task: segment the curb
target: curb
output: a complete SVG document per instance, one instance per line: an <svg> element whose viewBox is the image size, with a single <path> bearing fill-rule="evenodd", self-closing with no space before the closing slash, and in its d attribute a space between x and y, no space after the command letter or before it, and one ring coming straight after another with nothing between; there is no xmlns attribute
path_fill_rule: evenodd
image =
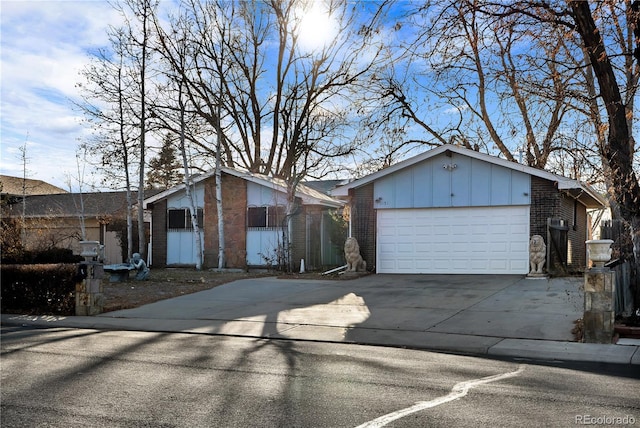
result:
<svg viewBox="0 0 640 428"><path fill-rule="evenodd" d="M81 328L103 330L113 330L202 334L214 336L226 336L353 344L406 348L471 355L546 361L559 361L640 366L640 346L632 345L598 344L541 340L504 338L408 331L404 341L402 331L394 330L392 337L384 330L349 328L350 332L355 333L355 340L344 340L345 328L307 325L292 325L288 331L300 330L311 334L295 334L291 337L269 334L260 334L261 329L249 333L243 328L231 329L227 332L213 331L206 326L211 324L211 320L202 320L202 327L194 326L194 321L189 321L190 325L180 329L177 320L172 320L173 328L163 328L163 324L157 320L137 319L132 323L131 319L124 318L41 316L1 314L1 325L45 327L50 328ZM255 326L256 322L236 321L238 323Z"/></svg>

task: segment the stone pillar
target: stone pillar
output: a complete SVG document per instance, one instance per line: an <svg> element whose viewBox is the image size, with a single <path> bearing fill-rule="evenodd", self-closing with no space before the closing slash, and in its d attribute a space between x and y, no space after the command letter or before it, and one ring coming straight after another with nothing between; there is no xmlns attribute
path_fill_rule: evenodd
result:
<svg viewBox="0 0 640 428"><path fill-rule="evenodd" d="M100 256L101 244L97 241L80 241L82 251L81 255L86 259L79 266L79 271L81 279L76 285L76 316L90 316L102 313L104 306L104 299L102 281L104 274L103 263L97 260Z"/></svg>
<svg viewBox="0 0 640 428"><path fill-rule="evenodd" d="M612 343L614 332L615 308L614 304L615 300L615 272L609 270L593 269L585 273L584 288L584 342L591 343Z"/></svg>
<svg viewBox="0 0 640 428"><path fill-rule="evenodd" d="M104 273L103 265L101 263L92 261L85 261L80 263L80 270L84 278L76 284L76 316L90 316L102 313L104 306L104 300L102 280Z"/></svg>

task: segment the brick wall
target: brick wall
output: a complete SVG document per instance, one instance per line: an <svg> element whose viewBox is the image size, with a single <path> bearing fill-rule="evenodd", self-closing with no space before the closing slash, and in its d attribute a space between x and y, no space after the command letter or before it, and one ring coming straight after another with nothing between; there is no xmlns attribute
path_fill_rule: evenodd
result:
<svg viewBox="0 0 640 428"><path fill-rule="evenodd" d="M543 236L547 245L547 218L556 218L566 220L569 226L568 237L569 245L567 264L570 271L583 270L586 266L586 247L584 242L588 237L587 222L587 214L585 206L568 196L557 190L554 182L537 177L531 176L531 183L530 235L537 234Z"/></svg>
<svg viewBox="0 0 640 428"><path fill-rule="evenodd" d="M167 258L167 222L166 218L167 214L167 200L162 200L153 204L152 208L152 266L162 267L166 266Z"/></svg>
<svg viewBox="0 0 640 428"><path fill-rule="evenodd" d="M352 236L356 238L359 244L362 257L367 263L367 270L375 271L376 257L376 211L373 206L373 182L360 188L350 190L351 202Z"/></svg>
<svg viewBox="0 0 640 428"><path fill-rule="evenodd" d="M247 269L246 257L247 193L247 182L243 179L231 175L223 174L223 201L225 244L225 267ZM218 237L217 210L215 194L215 175L204 182L204 222L203 226L204 242L204 268L218 268ZM307 212L321 218L323 207L319 206L306 206L293 216L292 231L292 254L294 265L294 270L300 270L300 259L307 257ZM155 266L166 266L167 243L166 226L167 204L164 200L153 205L153 262ZM315 242L321 238L319 233L308 238Z"/></svg>
<svg viewBox="0 0 640 428"><path fill-rule="evenodd" d="M561 195L556 188L554 182L537 177L531 175L531 195L530 218L530 236L535 235L540 235L547 241L547 217L559 218L559 211Z"/></svg>
<svg viewBox="0 0 640 428"><path fill-rule="evenodd" d="M246 268L246 236L247 188L245 180L228 174L222 174L223 187L222 191L225 244L225 259L227 268ZM204 182L204 243L205 267L210 268L218 267L218 220L215 193L215 175Z"/></svg>

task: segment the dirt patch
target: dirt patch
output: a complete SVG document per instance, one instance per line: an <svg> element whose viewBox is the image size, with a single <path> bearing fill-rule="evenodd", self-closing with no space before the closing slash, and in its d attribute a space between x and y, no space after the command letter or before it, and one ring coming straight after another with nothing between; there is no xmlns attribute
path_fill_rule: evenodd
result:
<svg viewBox="0 0 640 428"><path fill-rule="evenodd" d="M324 274L320 272L308 272L306 273L280 273L278 276L279 279L290 279L333 280L351 280L370 275L370 272L343 272L328 274Z"/></svg>
<svg viewBox="0 0 640 428"><path fill-rule="evenodd" d="M108 275L103 281L103 292L105 299L104 312L135 308L147 304L166 299L210 289L226 283L241 279L271 276L276 276L276 273L260 272L199 271L185 268L152 269L150 279L143 281L134 281L132 273L130 281L113 283L109 282Z"/></svg>
<svg viewBox="0 0 640 428"><path fill-rule="evenodd" d="M133 278L135 274L131 273L129 281L114 283L109 282L108 275L103 281L103 292L105 299L104 313L117 310L134 308L158 301L210 289L220 285L241 279L274 276L282 279L333 280L344 280L355 279L369 273L358 273L339 275L324 275L312 272L303 274L284 274L280 272L255 271L247 272L223 271L208 270L198 271L188 268L168 268L164 269L152 269L149 280L142 281L135 281Z"/></svg>

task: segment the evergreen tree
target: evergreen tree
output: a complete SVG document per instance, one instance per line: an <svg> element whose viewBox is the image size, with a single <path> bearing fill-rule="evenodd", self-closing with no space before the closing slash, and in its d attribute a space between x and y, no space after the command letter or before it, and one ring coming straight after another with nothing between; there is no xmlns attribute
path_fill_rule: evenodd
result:
<svg viewBox="0 0 640 428"><path fill-rule="evenodd" d="M150 160L149 165L149 171L147 177L147 184L148 188L153 188L166 189L174 186L182 182L183 176L181 172L181 165L177 158L176 151L171 138L168 134L164 138L162 147L158 155Z"/></svg>

